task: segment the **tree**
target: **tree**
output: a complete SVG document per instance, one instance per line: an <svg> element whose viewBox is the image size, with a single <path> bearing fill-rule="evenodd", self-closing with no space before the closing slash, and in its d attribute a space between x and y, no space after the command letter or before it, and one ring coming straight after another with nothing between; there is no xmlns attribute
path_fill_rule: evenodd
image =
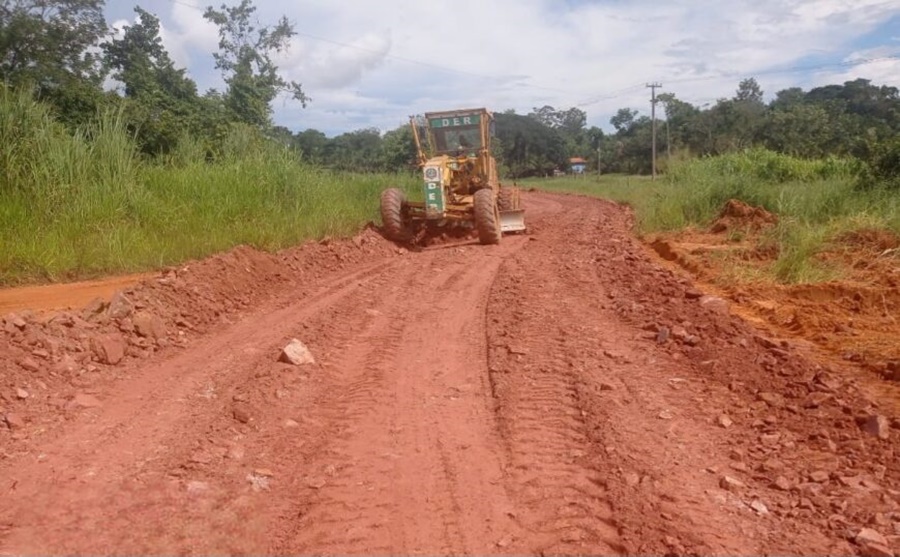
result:
<svg viewBox="0 0 900 557"><path fill-rule="evenodd" d="M381 147L381 166L384 171L407 171L416 168L417 164L417 153L413 136L411 129L409 125L402 125L396 129L386 132L382 138Z"/></svg>
<svg viewBox="0 0 900 557"><path fill-rule="evenodd" d="M617 112L610 120L610 122L615 128L617 132L622 133L628 131L634 124L635 118L639 112L635 110L627 108L620 108Z"/></svg>
<svg viewBox="0 0 900 557"><path fill-rule="evenodd" d="M568 154L566 141L558 131L543 124L535 117L504 113L495 115L500 159L503 161L503 170L514 178L546 175L557 169L565 168L568 164Z"/></svg>
<svg viewBox="0 0 900 557"><path fill-rule="evenodd" d="M113 72L113 77L124 84L124 92L127 97L153 96L160 95L182 99L194 98L198 95L195 83L187 77L185 69L177 69L161 41L159 19L154 15L136 6L137 19L134 25L126 26L122 37L101 44L104 55L104 62Z"/></svg>
<svg viewBox="0 0 900 557"><path fill-rule="evenodd" d="M308 129L294 135L293 145L300 151L303 159L315 164L323 164L325 160L326 149L329 141L325 134L320 131L313 129Z"/></svg>
<svg viewBox="0 0 900 557"><path fill-rule="evenodd" d="M760 87L755 78L749 78L741 81L736 92L735 101L754 103L763 103L763 92Z"/></svg>
<svg viewBox="0 0 900 557"><path fill-rule="evenodd" d="M126 100L126 115L132 128L136 134L143 151L149 154L159 154L171 151L184 136L194 134L197 129L208 130L212 127L209 122L203 120L196 85L186 74L186 70L176 68L161 41L159 19L154 15L136 6L137 17L135 24L125 27L122 37L113 39L102 44L105 65L112 71L112 76L123 84Z"/></svg>
<svg viewBox="0 0 900 557"><path fill-rule="evenodd" d="M103 14L103 0L0 0L0 16L3 23L0 27L0 79L15 86L29 81L41 87L59 87L74 79L83 79L98 84L102 81L102 72L96 56L88 50L108 31Z"/></svg>
<svg viewBox="0 0 900 557"><path fill-rule="evenodd" d="M8 85L32 87L37 97L53 105L60 120L72 127L85 123L94 117L98 108L105 100L100 86L103 79L103 70L96 54L90 50L108 30L103 14L103 0L0 0L0 79Z"/></svg>
<svg viewBox="0 0 900 557"><path fill-rule="evenodd" d="M219 27L219 52L214 54L217 69L222 70L228 89L225 95L225 104L237 121L260 127L268 127L271 122L271 103L278 94L287 92L305 108L309 99L303 91L300 83L285 80L278 72L278 68L272 59L273 55L288 48L290 38L296 34L285 16L273 27L267 26L259 27L252 17L256 9L250 0L243 0L235 7L221 6L221 11L208 7L203 16Z"/></svg>

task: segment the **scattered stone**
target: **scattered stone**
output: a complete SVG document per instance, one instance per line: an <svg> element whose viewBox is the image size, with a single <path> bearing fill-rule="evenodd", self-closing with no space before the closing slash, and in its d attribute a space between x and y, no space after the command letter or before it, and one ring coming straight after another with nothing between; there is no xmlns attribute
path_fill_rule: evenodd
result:
<svg viewBox="0 0 900 557"><path fill-rule="evenodd" d="M685 293L685 298L688 299L694 300L702 298L704 294L697 290L692 290L687 290Z"/></svg>
<svg viewBox="0 0 900 557"><path fill-rule="evenodd" d="M103 299L98 297L92 300L84 309L84 314L87 316L101 313L106 307L106 303Z"/></svg>
<svg viewBox="0 0 900 557"><path fill-rule="evenodd" d="M814 409L820 407L821 405L834 398L835 397L831 394L823 392L814 392L809 395L803 403L803 407L809 409Z"/></svg>
<svg viewBox="0 0 900 557"><path fill-rule="evenodd" d="M860 546L864 555L874 557L893 557L894 553L889 549L887 539L877 531L869 528L863 528L857 534L854 539L855 543Z"/></svg>
<svg viewBox="0 0 900 557"><path fill-rule="evenodd" d="M673 412L667 411L669 410L664 410L659 413L657 417L662 420L670 420L674 417L672 413Z"/></svg>
<svg viewBox="0 0 900 557"><path fill-rule="evenodd" d="M600 390L603 391L611 391L615 389L615 388L612 384L605 382L601 382L599 386Z"/></svg>
<svg viewBox="0 0 900 557"><path fill-rule="evenodd" d="M670 334L670 330L666 327L661 327L658 332L656 336L656 340L659 344L663 344L668 341Z"/></svg>
<svg viewBox="0 0 900 557"><path fill-rule="evenodd" d="M134 312L134 307L132 303L122 292L118 292L112 298L107 308L107 312L108 316L114 319L123 319L130 316Z"/></svg>
<svg viewBox="0 0 900 557"><path fill-rule="evenodd" d="M715 312L725 315L729 314L729 307L727 301L719 297L711 296L704 296L699 299L700 306Z"/></svg>
<svg viewBox="0 0 900 557"><path fill-rule="evenodd" d="M226 453L226 458L233 460L242 460L245 455L245 451L243 447L239 445L231 445Z"/></svg>
<svg viewBox="0 0 900 557"><path fill-rule="evenodd" d="M777 476L773 482L772 486L777 489L781 491L790 491L792 487L792 483L788 479L783 476Z"/></svg>
<svg viewBox="0 0 900 557"><path fill-rule="evenodd" d="M861 426L866 433L884 440L888 439L890 435L890 422L885 416L879 415L873 415L864 419Z"/></svg>
<svg viewBox="0 0 900 557"><path fill-rule="evenodd" d="M125 352L125 342L122 336L116 333L105 335L100 335L96 336L91 339L91 349L99 362L109 365L114 365L118 363L123 359Z"/></svg>
<svg viewBox="0 0 900 557"><path fill-rule="evenodd" d="M237 393L232 396L233 401L238 402L245 402L249 401L249 395L245 393Z"/></svg>
<svg viewBox="0 0 900 557"><path fill-rule="evenodd" d="M283 423L283 426L287 428L297 428L299 427L299 423L294 420L290 419L286 419Z"/></svg>
<svg viewBox="0 0 900 557"><path fill-rule="evenodd" d="M98 408L102 406L102 402L95 396L83 393L77 393L73 398L73 402L77 407L86 408Z"/></svg>
<svg viewBox="0 0 900 557"><path fill-rule="evenodd" d="M37 372L40 368L39 364L33 359L29 357L26 357L19 361L19 365L26 370L32 372Z"/></svg>
<svg viewBox="0 0 900 557"><path fill-rule="evenodd" d="M256 468L258 469L254 469L253 474L264 477L274 477L274 472L269 469L265 468Z"/></svg>
<svg viewBox="0 0 900 557"><path fill-rule="evenodd" d="M167 334L165 324L161 318L151 313L142 311L135 314L133 318L134 329L137 334L143 337L156 340L165 338Z"/></svg>
<svg viewBox="0 0 900 557"><path fill-rule="evenodd" d="M20 330L24 330L27 326L27 322L21 317L13 314L7 317L6 321L11 324L16 328Z"/></svg>
<svg viewBox="0 0 900 557"><path fill-rule="evenodd" d="M29 393L25 390L21 388L17 388L16 391L16 397L23 400L28 398L29 397Z"/></svg>
<svg viewBox="0 0 900 557"><path fill-rule="evenodd" d="M767 405L774 408L779 408L784 406L784 400L782 396L776 393L766 392L760 392L757 396L759 400L766 402Z"/></svg>
<svg viewBox="0 0 900 557"><path fill-rule="evenodd" d="M300 341L296 339L292 339L288 345L283 349L279 359L280 361L296 365L315 364L315 359L309 349Z"/></svg>
<svg viewBox="0 0 900 557"><path fill-rule="evenodd" d="M732 426L733 422L731 418L727 415L723 414L717 418L717 422L719 426L726 429Z"/></svg>
<svg viewBox="0 0 900 557"><path fill-rule="evenodd" d="M12 413L7 413L4 417L4 421L10 430L17 430L21 429L25 427L25 423L24 419L20 416L16 414Z"/></svg>
<svg viewBox="0 0 900 557"><path fill-rule="evenodd" d="M320 489L324 487L327 483L325 479L320 477L309 477L306 481L306 485L311 488L316 489Z"/></svg>
<svg viewBox="0 0 900 557"><path fill-rule="evenodd" d="M638 474L634 473L630 473L625 475L625 482L629 487L633 487L637 486L640 482L640 478Z"/></svg>
<svg viewBox="0 0 900 557"><path fill-rule="evenodd" d="M269 488L270 479L268 477L256 475L256 474L251 473L246 476L246 478L251 484L253 490L256 491L268 490Z"/></svg>
<svg viewBox="0 0 900 557"><path fill-rule="evenodd" d="M749 467L743 462L733 462L728 466L732 469L744 473L749 473L750 471Z"/></svg>
<svg viewBox="0 0 900 557"><path fill-rule="evenodd" d="M829 479L829 472L818 470L820 471L815 471L809 474L810 480L817 483L826 483Z"/></svg>
<svg viewBox="0 0 900 557"><path fill-rule="evenodd" d="M777 445L781 438L781 435L778 433L772 433L770 434L764 434L760 436L760 441L762 445L767 446L773 446Z"/></svg>
<svg viewBox="0 0 900 557"><path fill-rule="evenodd" d="M251 421L252 417L248 409L242 406L236 406L233 410L233 417L238 421L245 424Z"/></svg>
<svg viewBox="0 0 900 557"><path fill-rule="evenodd" d="M719 484L721 488L733 492L745 488L746 484L735 478L725 475L720 478Z"/></svg>
<svg viewBox="0 0 900 557"><path fill-rule="evenodd" d="M205 492L209 490L209 483L205 482L193 480L195 481L189 481L186 487L187 492L191 494L197 494Z"/></svg>
<svg viewBox="0 0 900 557"><path fill-rule="evenodd" d="M765 515L769 513L767 506L761 501L757 499L750 503L750 508L756 512L761 515Z"/></svg>

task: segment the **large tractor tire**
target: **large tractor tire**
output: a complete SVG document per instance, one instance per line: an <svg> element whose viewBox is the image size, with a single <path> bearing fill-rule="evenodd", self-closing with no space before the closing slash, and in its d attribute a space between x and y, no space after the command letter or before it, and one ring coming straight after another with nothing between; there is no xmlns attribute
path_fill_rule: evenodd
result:
<svg viewBox="0 0 900 557"><path fill-rule="evenodd" d="M500 211L516 210L520 209L520 195L517 187L513 186L501 186L497 200L498 207Z"/></svg>
<svg viewBox="0 0 900 557"><path fill-rule="evenodd" d="M474 195L474 211L475 223L479 238L480 244L498 244L501 239L501 226L499 210L494 193L492 189L480 189Z"/></svg>
<svg viewBox="0 0 900 557"><path fill-rule="evenodd" d="M403 210L406 199L404 192L396 188L390 188L382 192L380 200L380 208L384 231L386 236L391 240L396 241L404 241L408 239L408 231L403 220Z"/></svg>

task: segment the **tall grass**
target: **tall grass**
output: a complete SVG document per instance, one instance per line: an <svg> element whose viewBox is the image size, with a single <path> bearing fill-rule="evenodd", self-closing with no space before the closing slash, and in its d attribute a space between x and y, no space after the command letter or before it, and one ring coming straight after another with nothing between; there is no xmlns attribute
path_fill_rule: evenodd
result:
<svg viewBox="0 0 900 557"><path fill-rule="evenodd" d="M900 235L900 192L884 189L860 190L855 186L859 165L857 161L837 158L809 161L763 150L751 150L746 152L686 161L673 165L668 174L655 181L641 178L615 176L551 179L529 182L539 188L596 195L632 205L636 211L639 233L672 231L692 227L705 228L716 218L727 200L736 199L765 208L779 216L780 222L760 240L775 245L779 255L772 268L773 278L788 283L814 282L835 276L834 270L825 268L816 257L836 239L848 232L865 228L884 228Z"/></svg>
<svg viewBox="0 0 900 557"><path fill-rule="evenodd" d="M368 221L377 219L379 192L396 185L411 190L416 182L413 177L400 175L360 175L337 173L305 165L289 151L264 141L248 129L237 128L218 146L211 160L209 149L186 137L170 159L159 164L140 160L135 143L117 112L100 114L93 125L72 134L56 123L45 107L32 101L30 94L0 89L0 251L0 284L80 278L100 274L145 270L204 256L242 243L273 251L314 237L350 235Z"/></svg>

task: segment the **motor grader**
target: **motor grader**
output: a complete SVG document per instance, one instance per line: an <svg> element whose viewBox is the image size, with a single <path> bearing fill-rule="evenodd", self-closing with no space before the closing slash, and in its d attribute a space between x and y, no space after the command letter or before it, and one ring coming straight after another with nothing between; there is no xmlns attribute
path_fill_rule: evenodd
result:
<svg viewBox="0 0 900 557"><path fill-rule="evenodd" d="M518 188L500 185L491 146L494 120L492 114L484 108L428 113L410 118L420 168L422 172L424 201L409 201L402 190L393 187L382 192L380 208L385 233L391 239L397 241L410 241L422 235L435 234L446 228L476 229L481 244L495 244L500 243L502 232L525 231L524 212L521 206Z"/></svg>

